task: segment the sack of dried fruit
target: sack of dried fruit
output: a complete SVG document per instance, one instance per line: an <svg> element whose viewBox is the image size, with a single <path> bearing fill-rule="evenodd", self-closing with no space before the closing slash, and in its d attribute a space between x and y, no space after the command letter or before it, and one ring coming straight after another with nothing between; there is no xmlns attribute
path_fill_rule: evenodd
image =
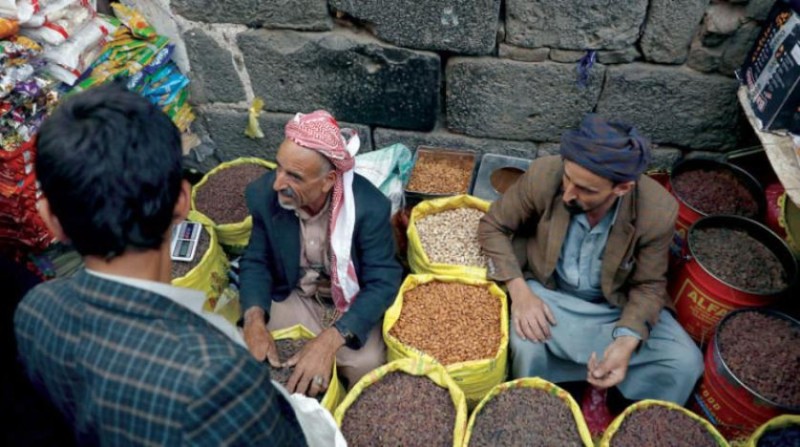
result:
<svg viewBox="0 0 800 447"><path fill-rule="evenodd" d="M593 442L586 423L578 405L569 393L552 383L539 378L523 378L497 385L481 400L470 417L465 438L464 447L494 446L499 445L549 445L585 447L593 447Z"/></svg>
<svg viewBox="0 0 800 447"><path fill-rule="evenodd" d="M394 361L378 368L365 375L350 391L335 412L334 417L350 447L381 445L449 445L461 447L466 426L467 410L464 395L454 381L440 365L418 358Z"/></svg>
<svg viewBox="0 0 800 447"><path fill-rule="evenodd" d="M203 308L212 312L215 308L217 300L228 286L228 279L229 261L219 243L211 221L201 214L191 210L186 220L201 223L203 227L193 261L189 262L172 261L172 284L176 286L200 290L206 293L206 301Z"/></svg>
<svg viewBox="0 0 800 447"><path fill-rule="evenodd" d="M207 173L192 189L191 208L198 211L208 217L213 223L220 242L227 251L233 254L241 254L247 246L252 228L252 219L249 214L245 199L245 191L248 184L257 179L269 169L274 169L276 165L272 162L253 157L243 157L219 165Z"/></svg>
<svg viewBox="0 0 800 447"><path fill-rule="evenodd" d="M291 341L310 340L316 336L303 325L299 324L291 327L273 331L271 333L277 345L279 357L281 361L286 361L292 356L301 350L304 343L287 343ZM334 360L333 370L328 389L320 401L321 405L332 413L336 409L343 399L346 393L344 388L336 372L336 365ZM285 368L278 370L271 370L271 378L280 383L285 385L291 375L293 368Z"/></svg>
<svg viewBox="0 0 800 447"><path fill-rule="evenodd" d="M672 445L690 445L696 447L729 447L728 443L712 424L705 419L686 409L673 403L655 400L642 400L630 406L612 422L604 434L598 447L629 447Z"/></svg>
<svg viewBox="0 0 800 447"><path fill-rule="evenodd" d="M505 380L508 357L508 345L509 329L507 299L505 293L493 282L477 279L427 275L408 275L402 285L395 302L385 313L382 332L387 348L387 360L422 357L443 365L463 391L470 406L477 404L492 388Z"/></svg>
<svg viewBox="0 0 800 447"><path fill-rule="evenodd" d="M758 428L753 434L745 445L747 447L766 447L795 446L800 445L800 415L792 415L786 414L771 419Z"/></svg>
<svg viewBox="0 0 800 447"><path fill-rule="evenodd" d="M408 262L413 273L422 274L429 274L486 279L486 259L482 253L477 237L477 228L480 219L488 210L491 203L469 195L461 195L425 201L416 205L412 211L407 232L408 236Z"/></svg>

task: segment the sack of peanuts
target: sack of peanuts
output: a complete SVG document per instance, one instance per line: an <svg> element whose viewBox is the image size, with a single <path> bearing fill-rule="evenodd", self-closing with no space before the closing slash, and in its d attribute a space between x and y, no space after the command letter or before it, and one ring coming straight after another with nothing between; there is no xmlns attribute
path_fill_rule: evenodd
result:
<svg viewBox="0 0 800 447"><path fill-rule="evenodd" d="M467 407L463 393L442 366L420 358L394 361L378 368L365 375L350 391L335 412L334 417L350 447L385 445L462 446L467 419Z"/></svg>
<svg viewBox="0 0 800 447"><path fill-rule="evenodd" d="M276 342L278 352L281 362L284 362L300 351L308 340L315 338L315 334L302 325L299 324L291 327L273 331L271 333L273 338ZM332 374L329 384L328 389L322 397L320 404L332 413L338 406L344 398L346 393L344 387L338 377L337 373L335 359ZM270 370L271 378L285 386L291 376L294 368L280 368Z"/></svg>
<svg viewBox="0 0 800 447"><path fill-rule="evenodd" d="M670 402L655 400L642 400L630 406L614 420L607 429L599 443L599 447L636 447L648 445L684 445L698 447L729 447L728 443L712 424L705 419L682 407Z"/></svg>
<svg viewBox="0 0 800 447"><path fill-rule="evenodd" d="M219 165L210 171L192 188L191 207L205 215L212 221L220 243L226 251L234 255L242 254L248 243L252 227L252 218L249 213L245 199L245 190L248 185L276 166L273 162L253 157L243 157Z"/></svg>
<svg viewBox="0 0 800 447"><path fill-rule="evenodd" d="M195 211L190 211L187 221L201 224L200 233L193 260L189 261L172 261L172 284L176 286L200 290L206 293L206 301L203 306L205 310L214 311L217 301L229 284L228 278L229 262L219 243L211 221L203 215ZM181 249L176 245L175 250ZM176 227L177 232L180 227Z"/></svg>
<svg viewBox="0 0 800 447"><path fill-rule="evenodd" d="M443 365L463 391L470 406L477 404L492 388L505 380L508 352L508 307L506 295L495 283L485 280L428 275L408 275L402 285L395 301L385 314L382 331L387 348L388 360L422 357Z"/></svg>
<svg viewBox="0 0 800 447"><path fill-rule="evenodd" d="M455 196L425 201L418 204L412 210L407 232L408 238L408 261L413 274L429 274L486 279L486 261L477 239L478 220L489 210L490 202L468 195Z"/></svg>
<svg viewBox="0 0 800 447"><path fill-rule="evenodd" d="M523 378L497 385L483 398L472 413L466 431L464 447L473 447L507 445L548 445L559 446L590 447L594 445L586 423L578 405L569 393L552 383L538 378Z"/></svg>
<svg viewBox="0 0 800 447"><path fill-rule="evenodd" d="M756 430L744 446L748 447L771 447L794 446L800 445L800 415L794 415L786 414L784 415L776 416L765 423Z"/></svg>

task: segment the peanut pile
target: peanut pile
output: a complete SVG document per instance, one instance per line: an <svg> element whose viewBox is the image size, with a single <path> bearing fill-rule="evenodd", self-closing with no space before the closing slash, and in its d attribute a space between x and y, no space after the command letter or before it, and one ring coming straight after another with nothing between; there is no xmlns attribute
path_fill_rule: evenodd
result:
<svg viewBox="0 0 800 447"><path fill-rule="evenodd" d="M473 360L492 358L497 354L502 336L500 315L502 303L485 288L457 283L431 282L418 286L404 294L402 311L398 319L389 332L402 343L411 346L432 356L444 365Z"/></svg>
<svg viewBox="0 0 800 447"><path fill-rule="evenodd" d="M484 267L486 263L486 259L482 252L477 236L479 220L486 214L479 210L471 208L457 208L457 209L442 211L422 218L415 222L424 251L432 263Z"/></svg>
<svg viewBox="0 0 800 447"><path fill-rule="evenodd" d="M469 185L472 174L473 163L465 158L461 160L443 156L439 154L425 152L420 154L414 166L407 188L410 191L434 194L463 194L468 192Z"/></svg>

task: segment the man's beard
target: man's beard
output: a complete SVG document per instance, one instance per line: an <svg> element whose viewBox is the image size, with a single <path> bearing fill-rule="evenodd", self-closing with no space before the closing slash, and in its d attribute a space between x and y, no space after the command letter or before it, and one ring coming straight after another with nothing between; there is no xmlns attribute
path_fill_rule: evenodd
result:
<svg viewBox="0 0 800 447"><path fill-rule="evenodd" d="M296 204L288 203L290 204L284 203L279 197L283 196L290 199L296 199L296 193L290 188L286 188L278 192L278 202L280 207L286 210L293 211L297 209Z"/></svg>
<svg viewBox="0 0 800 447"><path fill-rule="evenodd" d="M575 199L568 202L562 202L567 210L571 215L576 215L581 214L587 212L583 208Z"/></svg>

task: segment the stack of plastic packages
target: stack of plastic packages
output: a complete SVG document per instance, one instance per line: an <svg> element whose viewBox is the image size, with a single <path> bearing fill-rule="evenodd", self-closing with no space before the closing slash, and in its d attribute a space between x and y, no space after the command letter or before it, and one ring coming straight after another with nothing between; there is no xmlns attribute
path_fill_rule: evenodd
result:
<svg viewBox="0 0 800 447"><path fill-rule="evenodd" d="M189 79L181 73L176 65L171 59L174 45L169 43L169 39L158 34L138 12L118 3L112 5L116 17L123 23L116 30L111 39L104 47L100 55L74 87L72 92L79 92L116 79L125 79L129 89L138 93L157 105L169 115L181 132L187 132L195 117L188 101L188 89Z"/></svg>
<svg viewBox="0 0 800 447"><path fill-rule="evenodd" d="M0 40L0 253L17 259L25 250L45 248L52 240L36 210L35 203L39 194L34 172L35 150L35 136L42 121L58 100L58 94L54 87L56 82L41 74L41 47L26 37L14 36Z"/></svg>

